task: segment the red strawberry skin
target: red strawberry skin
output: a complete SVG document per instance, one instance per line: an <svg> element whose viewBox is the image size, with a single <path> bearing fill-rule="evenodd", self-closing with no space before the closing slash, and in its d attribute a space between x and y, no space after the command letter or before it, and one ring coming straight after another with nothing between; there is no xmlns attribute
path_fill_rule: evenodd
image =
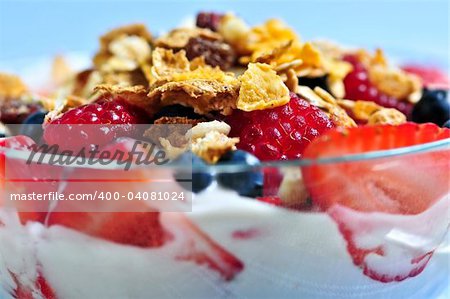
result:
<svg viewBox="0 0 450 299"><path fill-rule="evenodd" d="M130 245L149 248L162 246L167 237L159 221L159 212L98 212L94 213L84 212L56 212L50 214L47 221L47 225L61 225L92 236L103 239L122 244Z"/></svg>
<svg viewBox="0 0 450 299"><path fill-rule="evenodd" d="M135 207L137 212L109 212L83 211L77 210L77 205L73 206L73 211L67 212L72 202L60 202L53 212L19 213L21 222L36 221L49 226L60 225L91 236L119 244L148 248L161 247L170 243L176 243L176 250L170 252L176 260L208 266L212 270L217 272L224 280L230 280L243 270L243 263L205 233L181 213L159 212L145 203L137 202ZM111 179L123 178L120 183L113 183L117 187L123 186L122 194L135 191L141 191L144 184L151 178L164 179L173 178L171 173L142 168L133 171L121 172L110 170L85 169L81 168L72 170L69 176L64 178L67 183L63 192L76 194L80 193L93 194L95 190L103 190L108 191L108 185L102 181L89 182L89 179L102 179L106 182ZM119 150L129 153L134 144L134 140L127 138L121 138L103 149L112 152ZM23 161L16 159L9 159L10 166L20 173L29 173L29 167ZM21 138L17 139L9 139L7 143L20 148L28 146L27 139ZM87 180L86 184L73 183L77 179ZM22 288L17 290L17 294L26 294L27 290ZM0 157L5 157L0 150ZM46 284L41 288L46 289Z"/></svg>
<svg viewBox="0 0 450 299"><path fill-rule="evenodd" d="M50 145L56 144L62 149L80 150L81 148L95 145L100 147L107 144L115 139L125 136L136 136L138 127L134 124L145 123L145 117L139 109L129 104L121 98L115 99L102 99L94 103L84 105L68 111L44 126L44 140Z"/></svg>
<svg viewBox="0 0 450 299"><path fill-rule="evenodd" d="M383 159L367 160L355 162L345 162L311 166L303 169L304 179L315 203L325 210L337 203L353 209L366 212L381 212L401 214L417 214L425 210L448 192L448 161L450 161L450 151L446 150L420 154L413 154ZM421 124L408 123L397 126L369 126L332 131L309 146L305 153L305 158L327 158L373 151L387 150L450 138L450 130L440 128L433 124ZM392 167L381 167L390 163ZM426 172L434 175L425 176Z"/></svg>
<svg viewBox="0 0 450 299"><path fill-rule="evenodd" d="M335 126L325 113L320 110L292 92L290 103L276 108L246 112L240 110L236 110L225 120L232 126L231 135L241 138L237 147L253 154L261 160L277 160L296 159L301 158L304 150L309 144L314 139Z"/></svg>
<svg viewBox="0 0 450 299"><path fill-rule="evenodd" d="M24 186L20 181L16 182L6 182L10 178L29 178L33 172L43 173L39 167L30 167L26 165L24 160L12 159L6 159L4 150L11 149L23 151L27 151L35 145L35 142L30 138L26 136L22 136L16 136L5 138L0 138L0 208L3 204L3 200L5 200L6 196L4 192L7 186L16 190L23 190ZM28 221L36 221L43 222L45 219L45 213L39 212L18 212L23 225ZM47 188L51 185L43 183L40 187ZM50 189L46 191L54 191ZM9 170L6 170L7 166Z"/></svg>
<svg viewBox="0 0 450 299"><path fill-rule="evenodd" d="M336 223L347 244L347 248L355 265L362 268L365 275L383 282L398 281L417 275L422 271L447 232L449 226L450 198L449 174L450 148L440 148L440 150L414 154L405 154L387 158L317 165L302 168L303 178L314 203L329 214ZM392 149L446 139L450 141L450 130L440 128L433 124L420 124L407 123L399 126L370 126L331 131L315 140L305 152L305 158L314 159L336 157L345 155ZM410 245L404 236L423 237L428 241L425 245Z"/></svg>
<svg viewBox="0 0 450 299"><path fill-rule="evenodd" d="M439 201L438 203L422 214L401 216L382 213L370 213L358 212L340 205L335 205L327 211L337 224L340 231L347 244L347 249L353 260L354 264L362 269L364 274L377 281L384 282L401 281L405 279L419 275L424 269L432 256L434 251L444 239L448 231L450 207L450 197L447 196Z"/></svg>

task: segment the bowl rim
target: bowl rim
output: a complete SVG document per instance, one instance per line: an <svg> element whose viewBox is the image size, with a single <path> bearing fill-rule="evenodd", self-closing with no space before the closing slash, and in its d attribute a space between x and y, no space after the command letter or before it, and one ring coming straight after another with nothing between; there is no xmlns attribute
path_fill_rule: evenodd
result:
<svg viewBox="0 0 450 299"><path fill-rule="evenodd" d="M418 154L423 154L436 151L450 150L450 138L447 138L431 142L415 145L391 149L371 151L360 153L313 159L308 158L302 159L274 161L261 161L252 165L235 162L227 162L219 164L191 165L188 163L170 163L163 165L132 165L130 169L139 169L144 167L158 169L173 169L191 171L194 173L202 172L221 173L253 171L268 168L306 167L316 165L330 165L338 163L352 163L368 161L372 160L406 156ZM88 168L108 170L116 170L123 169L123 166L114 162L108 165L104 165L100 168L94 165L63 165L64 167L73 168ZM27 160L28 158L27 151L0 147L5 153L7 158L13 158Z"/></svg>

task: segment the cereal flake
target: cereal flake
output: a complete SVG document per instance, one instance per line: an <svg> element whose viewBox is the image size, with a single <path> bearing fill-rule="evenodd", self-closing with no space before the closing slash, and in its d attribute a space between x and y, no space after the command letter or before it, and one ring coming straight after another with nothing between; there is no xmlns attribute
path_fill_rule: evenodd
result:
<svg viewBox="0 0 450 299"><path fill-rule="evenodd" d="M246 111L261 110L281 106L289 102L290 98L289 94L289 90L278 75L276 73L269 65L260 63L252 63L248 65L248 69L239 78L241 85L237 102L237 108Z"/></svg>

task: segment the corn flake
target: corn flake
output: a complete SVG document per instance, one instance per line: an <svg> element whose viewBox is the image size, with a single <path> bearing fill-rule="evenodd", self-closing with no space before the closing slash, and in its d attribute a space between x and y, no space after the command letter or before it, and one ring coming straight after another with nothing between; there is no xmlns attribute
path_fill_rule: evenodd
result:
<svg viewBox="0 0 450 299"><path fill-rule="evenodd" d="M225 115L229 115L236 106L236 100L238 96L239 84L239 80L230 78L229 81L235 81L231 84L226 84L223 82L207 78L189 79L184 81L168 82L151 90L148 96L151 103L159 103L163 106L178 104L194 108L195 113L206 114L213 111L218 111Z"/></svg>
<svg viewBox="0 0 450 299"><path fill-rule="evenodd" d="M166 105L177 104L193 107L195 112L202 114L208 113L212 111L219 111L224 114L229 114L236 106L236 101L240 84L233 73L228 73L224 72L217 67L215 68L204 64L204 60L200 58L196 60L192 64L188 61L184 49L174 54L172 50L157 48L153 54L153 66L151 69L151 79L150 92L148 95L152 102L159 103L164 106Z"/></svg>
<svg viewBox="0 0 450 299"><path fill-rule="evenodd" d="M0 73L0 101L13 100L17 99L27 94L28 90L26 86L18 76L13 75L4 73Z"/></svg>
<svg viewBox="0 0 450 299"><path fill-rule="evenodd" d="M156 48L152 54L152 68L151 66L149 77L152 78L151 83L160 80L169 80L170 76L176 73L186 72L190 72L190 64L183 49L175 54L172 50L168 50L163 48Z"/></svg>
<svg viewBox="0 0 450 299"><path fill-rule="evenodd" d="M260 110L277 107L288 103L290 99L289 90L278 75L276 73L269 65L260 63L250 63L248 67L247 71L238 78L241 83L241 87L237 103L237 108L246 111Z"/></svg>
<svg viewBox="0 0 450 299"><path fill-rule="evenodd" d="M160 107L159 103L150 99L147 95L148 91L145 87L140 85L124 87L116 85L101 84L95 87L94 91L96 92L97 97L120 97L126 101L134 105L143 109L150 115L152 115L159 111Z"/></svg>

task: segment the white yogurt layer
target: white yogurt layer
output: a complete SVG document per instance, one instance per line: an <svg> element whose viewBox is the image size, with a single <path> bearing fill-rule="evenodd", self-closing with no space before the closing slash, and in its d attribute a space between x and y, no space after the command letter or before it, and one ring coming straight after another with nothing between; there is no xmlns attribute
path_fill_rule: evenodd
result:
<svg viewBox="0 0 450 299"><path fill-rule="evenodd" d="M19 225L18 218L4 212L0 214L0 221L6 225L0 228L0 263L1 285L7 291L15 288L15 284L8 274L8 269L20 276L20 281L31 285L38 268L59 297L64 299L95 298L209 298L369 298L434 298L448 284L449 270L449 251L437 250L425 270L419 275L401 282L381 283L363 275L362 270L354 265L346 249L346 244L333 220L325 213L297 212L279 208L250 199L240 197L234 192L216 189L211 189L195 197L193 211L186 215L214 240L245 263L244 269L231 281L224 281L215 271L191 262L175 260L172 254L176 241L159 248L144 249L115 244L86 236L75 231L58 226L46 228L39 224L30 224L24 227Z"/></svg>

